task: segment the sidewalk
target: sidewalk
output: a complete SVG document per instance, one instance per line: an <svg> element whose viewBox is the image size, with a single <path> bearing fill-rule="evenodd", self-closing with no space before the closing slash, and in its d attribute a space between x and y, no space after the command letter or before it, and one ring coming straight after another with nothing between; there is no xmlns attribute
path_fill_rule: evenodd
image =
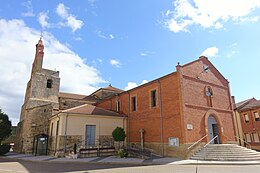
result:
<svg viewBox="0 0 260 173"><path fill-rule="evenodd" d="M105 164L122 164L143 165L160 165L169 164L188 165L192 165L196 164L203 165L260 165L260 161L208 161L186 160L181 160L174 158L165 157L161 158L149 159L148 160L137 158L120 158L115 156L101 157L80 158L76 159L64 158L58 158L50 156L35 156L10 152L5 156L1 156L2 158L15 159L30 161L34 161L55 162L63 162L61 163L68 162L88 163Z"/></svg>
<svg viewBox="0 0 260 173"><path fill-rule="evenodd" d="M147 160L138 158L129 158L131 157L125 158L120 158L116 156L100 157L80 158L76 159L66 158L59 158L51 156L35 156L26 154L22 154L13 152L9 152L4 156L0 156L0 157L4 158L31 161L37 161L56 162L73 162L92 163L96 163L100 164L104 163L109 164L124 164L143 165L163 164L168 164L181 160L174 158L167 158L169 157L151 159Z"/></svg>

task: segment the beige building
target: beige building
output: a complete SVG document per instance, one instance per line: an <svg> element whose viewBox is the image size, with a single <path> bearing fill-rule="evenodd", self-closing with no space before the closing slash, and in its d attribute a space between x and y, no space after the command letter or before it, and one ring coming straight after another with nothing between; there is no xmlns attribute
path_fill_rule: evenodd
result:
<svg viewBox="0 0 260 173"><path fill-rule="evenodd" d="M49 150L50 154L54 154L57 156L61 156L72 151L74 143L78 145L76 146L81 148L98 146L102 147L107 146L113 146L112 131L117 127L125 127L125 117L117 113L110 111L88 104L83 105L79 106L69 109L57 112L49 120L49 128L50 126L49 135Z"/></svg>

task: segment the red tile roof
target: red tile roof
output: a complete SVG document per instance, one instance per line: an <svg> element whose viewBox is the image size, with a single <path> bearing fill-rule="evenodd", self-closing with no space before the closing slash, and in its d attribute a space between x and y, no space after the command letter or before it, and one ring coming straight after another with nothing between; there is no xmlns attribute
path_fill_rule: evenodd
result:
<svg viewBox="0 0 260 173"><path fill-rule="evenodd" d="M64 110L60 112L69 113L81 114L88 115L96 115L113 116L117 116L121 117L124 116L120 114L115 112L111 111L98 107L88 104L84 104L84 105L79 106L65 110Z"/></svg>
<svg viewBox="0 0 260 173"><path fill-rule="evenodd" d="M98 101L94 98L96 97L84 95L78 94L68 93L60 92L58 96L62 98L65 98L79 100L92 101L96 102L94 101Z"/></svg>
<svg viewBox="0 0 260 173"><path fill-rule="evenodd" d="M237 103L235 104L236 108L239 108L246 105L247 104L251 101L255 100L256 102L256 99L255 98L251 98Z"/></svg>
<svg viewBox="0 0 260 173"><path fill-rule="evenodd" d="M91 94L89 95L92 96L93 96L97 93L102 90L113 91L116 93L121 93L125 91L114 87L110 84L111 85L106 86L108 87L102 88L101 88L97 90Z"/></svg>
<svg viewBox="0 0 260 173"><path fill-rule="evenodd" d="M260 108L260 100L258 100L253 102L252 102L248 104L247 104L238 110L241 111L247 110L251 109Z"/></svg>

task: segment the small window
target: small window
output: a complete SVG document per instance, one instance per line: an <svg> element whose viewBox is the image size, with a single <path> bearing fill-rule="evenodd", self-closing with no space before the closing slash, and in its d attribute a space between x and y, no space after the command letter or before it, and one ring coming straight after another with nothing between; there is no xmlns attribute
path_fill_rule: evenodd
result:
<svg viewBox="0 0 260 173"><path fill-rule="evenodd" d="M254 113L254 117L255 121L260 121L259 115L258 112L254 112L253 115Z"/></svg>
<svg viewBox="0 0 260 173"><path fill-rule="evenodd" d="M48 79L47 82L47 88L52 88L52 83L54 82L50 79Z"/></svg>
<svg viewBox="0 0 260 173"><path fill-rule="evenodd" d="M210 88L212 87L207 86L205 89L205 93L207 97L208 102L208 106L210 107L213 107L212 99L213 93L212 89Z"/></svg>
<svg viewBox="0 0 260 173"><path fill-rule="evenodd" d="M51 129L50 136L54 135L53 134L53 121L51 124Z"/></svg>
<svg viewBox="0 0 260 173"><path fill-rule="evenodd" d="M116 104L116 111L119 112L120 112L120 101L117 101Z"/></svg>
<svg viewBox="0 0 260 173"><path fill-rule="evenodd" d="M249 118L248 114L244 114L244 118L246 124L247 123L249 122Z"/></svg>
<svg viewBox="0 0 260 173"><path fill-rule="evenodd" d="M251 142L251 138L249 133L245 133L245 136L246 142Z"/></svg>
<svg viewBox="0 0 260 173"><path fill-rule="evenodd" d="M56 130L56 136L58 136L59 126L59 120L57 121Z"/></svg>
<svg viewBox="0 0 260 173"><path fill-rule="evenodd" d="M136 97L135 96L131 98L132 106L132 111L136 111Z"/></svg>
<svg viewBox="0 0 260 173"><path fill-rule="evenodd" d="M156 90L152 90L154 91L151 91L151 105L152 107L156 107L157 103L156 102L157 97L156 99Z"/></svg>
<svg viewBox="0 0 260 173"><path fill-rule="evenodd" d="M260 141L259 142L259 137L257 132L254 132L253 134L254 142L259 143Z"/></svg>

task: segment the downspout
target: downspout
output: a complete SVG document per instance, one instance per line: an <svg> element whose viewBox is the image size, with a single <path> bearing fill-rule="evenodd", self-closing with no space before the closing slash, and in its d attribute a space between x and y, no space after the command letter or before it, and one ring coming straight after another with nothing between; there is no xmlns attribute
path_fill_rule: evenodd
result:
<svg viewBox="0 0 260 173"><path fill-rule="evenodd" d="M238 127L239 129L238 125L237 128L236 127L236 124L238 124L234 122L236 121L237 122L236 114L235 113L233 105L234 104L236 103L233 103L233 98L232 100L231 95L229 81L227 81L228 88L228 92L229 98L230 108L232 112L231 115L232 113L233 119L232 117L233 122L233 126L235 131L234 130L235 134L236 135L240 135L239 134L239 130ZM236 134L236 130L237 129L237 134ZM240 144L240 140L239 138L239 142ZM236 137L235 140L236 142Z"/></svg>
<svg viewBox="0 0 260 173"><path fill-rule="evenodd" d="M184 109L183 96L184 98L183 94L183 90L182 92L183 87L182 74L181 66L178 61L177 67L176 65L177 78L179 90L178 88L179 97L180 111L180 119L181 127L180 134L182 141L180 140L180 144L182 142L184 145L184 141L186 141L185 133L184 130L185 130L184 127L184 118L183 120L184 113Z"/></svg>
<svg viewBox="0 0 260 173"><path fill-rule="evenodd" d="M66 153L67 147L66 149L67 145L67 125L68 117L68 113L66 113L65 127L64 138L64 154L66 154Z"/></svg>
<svg viewBox="0 0 260 173"><path fill-rule="evenodd" d="M163 130L163 122L162 107L162 99L161 88L161 84L159 78L157 81L159 85L159 100L160 114L160 134L161 132L160 137L162 152L162 156L164 156L164 145Z"/></svg>
<svg viewBox="0 0 260 173"><path fill-rule="evenodd" d="M128 95L128 117L127 126L127 130L128 138L127 136L128 145L130 145L130 95L129 91L127 91Z"/></svg>
<svg viewBox="0 0 260 173"><path fill-rule="evenodd" d="M58 133L57 132L59 129L58 130L56 126L56 133L55 131L56 135L55 150L55 154L57 152L58 142ZM58 117L58 121L60 124L60 117L58 112L57 117ZM57 123L56 122L56 124L57 124Z"/></svg>

